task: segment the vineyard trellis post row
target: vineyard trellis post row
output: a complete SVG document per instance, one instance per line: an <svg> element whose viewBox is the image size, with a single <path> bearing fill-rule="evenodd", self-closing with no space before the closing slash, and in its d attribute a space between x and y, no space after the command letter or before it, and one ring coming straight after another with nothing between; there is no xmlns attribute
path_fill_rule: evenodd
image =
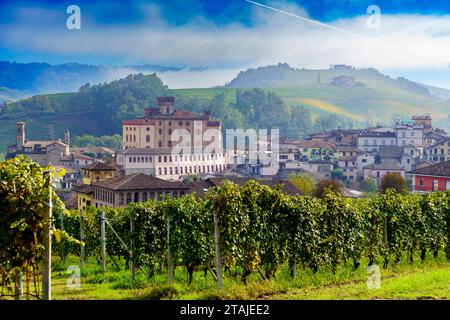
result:
<svg viewBox="0 0 450 320"><path fill-rule="evenodd" d="M130 254L131 266L131 278L133 282L135 279L135 254L134 249L135 245L134 234L135 229L134 228L134 223L133 219L130 219L130 224L131 242Z"/></svg>
<svg viewBox="0 0 450 320"><path fill-rule="evenodd" d="M43 228L44 233L43 235L44 255L43 259L42 278L42 290L43 288L42 297L43 300L51 300L51 260L52 252L51 243L52 209L52 203L51 190L52 186L51 181L51 171L44 171L45 187L48 191L48 198L46 203L46 207L44 211Z"/></svg>
<svg viewBox="0 0 450 320"><path fill-rule="evenodd" d="M222 271L222 263L221 252L220 239L219 218L218 213L216 210L214 213L214 234L215 240L216 262L217 275L218 289L222 290L223 286Z"/></svg>
<svg viewBox="0 0 450 320"><path fill-rule="evenodd" d="M100 219L101 225L101 240L100 238L101 244L101 250L102 268L102 272L105 273L106 271L106 235L105 222L106 224L105 218L105 214L104 210L101 210L101 215Z"/></svg>
<svg viewBox="0 0 450 320"><path fill-rule="evenodd" d="M167 249L168 269L168 285L173 285L174 272L172 255L170 243L170 226L171 220L170 213L167 217Z"/></svg>
<svg viewBox="0 0 450 320"><path fill-rule="evenodd" d="M84 229L84 220L83 211L81 211L80 214L80 241L84 242L83 243L80 248L80 263L82 268L84 268L85 264L85 247L84 243L85 238Z"/></svg>

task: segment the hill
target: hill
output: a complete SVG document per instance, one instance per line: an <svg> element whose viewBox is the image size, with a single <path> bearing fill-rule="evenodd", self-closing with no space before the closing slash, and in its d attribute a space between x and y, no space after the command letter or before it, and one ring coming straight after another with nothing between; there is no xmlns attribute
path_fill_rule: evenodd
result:
<svg viewBox="0 0 450 320"><path fill-rule="evenodd" d="M21 63L4 61L0 61L0 87L4 87L13 90L28 92L32 94L67 92L75 91L81 86L87 83L95 84L112 81L134 73L147 73L172 71L181 70L178 68L169 66L149 65L109 66L88 65L84 64L72 63L53 65L46 63ZM15 95L9 95L6 100L15 100ZM0 98L2 96L0 90Z"/></svg>
<svg viewBox="0 0 450 320"><path fill-rule="evenodd" d="M393 117L405 117L412 114L431 113L437 124L448 129L449 125L450 104L446 98L450 96L450 90L443 89L425 85L402 78L393 79L371 68L367 69L358 69L348 66L340 65L324 70L295 69L286 64L249 69L241 72L225 86L229 88L247 88L258 87L273 91L282 97L288 105L306 105L315 110L334 113L347 116L359 121L371 119L372 122L379 122L390 123ZM336 86L333 80L340 77L350 78L353 82L363 84L360 86Z"/></svg>

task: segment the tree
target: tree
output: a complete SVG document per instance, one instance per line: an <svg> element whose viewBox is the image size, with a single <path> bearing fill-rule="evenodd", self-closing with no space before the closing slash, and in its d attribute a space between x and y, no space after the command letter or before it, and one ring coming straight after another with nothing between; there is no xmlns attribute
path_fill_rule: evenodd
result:
<svg viewBox="0 0 450 320"><path fill-rule="evenodd" d="M386 193L388 189L392 189L396 192L402 194L406 194L408 193L408 189L406 181L400 174L396 173L389 173L385 175L384 175L380 183L380 190L382 194Z"/></svg>
<svg viewBox="0 0 450 320"><path fill-rule="evenodd" d="M291 183L296 187L305 195L312 195L314 191L315 185L314 177L310 174L306 172L305 173L295 174L291 174L288 178Z"/></svg>
<svg viewBox="0 0 450 320"><path fill-rule="evenodd" d="M375 180L369 177L368 178L361 182L361 191L369 193L376 193L378 189L376 184Z"/></svg>
<svg viewBox="0 0 450 320"><path fill-rule="evenodd" d="M320 198L324 196L327 190L337 194L342 194L342 184L339 182L335 180L327 178L326 178L319 181L313 194L313 196L317 197L321 197Z"/></svg>
<svg viewBox="0 0 450 320"><path fill-rule="evenodd" d="M343 170L341 169L332 169L330 173L332 179L337 180L344 182L348 179L347 178L344 174Z"/></svg>

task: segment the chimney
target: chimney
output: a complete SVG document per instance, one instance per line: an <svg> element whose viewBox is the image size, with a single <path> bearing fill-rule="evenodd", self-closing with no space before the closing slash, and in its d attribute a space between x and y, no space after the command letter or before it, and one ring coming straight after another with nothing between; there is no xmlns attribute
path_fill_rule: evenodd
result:
<svg viewBox="0 0 450 320"><path fill-rule="evenodd" d="M161 114L168 115L172 114L174 111L174 107L175 97L158 97L157 100L159 111Z"/></svg>
<svg viewBox="0 0 450 320"><path fill-rule="evenodd" d="M24 146L25 142L25 122L19 121L21 122L17 122L17 134L16 132L17 148L18 150L22 150Z"/></svg>

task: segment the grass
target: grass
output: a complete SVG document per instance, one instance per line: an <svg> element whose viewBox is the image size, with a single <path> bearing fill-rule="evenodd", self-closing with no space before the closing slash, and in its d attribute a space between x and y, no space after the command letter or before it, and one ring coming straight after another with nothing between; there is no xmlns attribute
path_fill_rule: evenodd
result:
<svg viewBox="0 0 450 320"><path fill-rule="evenodd" d="M80 262L72 255L62 262L58 257L54 257L53 276L53 295L54 299L84 300L101 299L113 300L118 299L133 300L140 299L178 299L182 300L213 299L372 299L450 299L450 262L442 254L436 259L429 257L424 261L417 260L411 264L404 259L400 264L392 264L386 269L381 269L381 289L369 289L365 280L369 277L365 267L368 263L363 260L360 268L353 270L350 262L340 266L334 275L328 268L321 269L315 274L309 270L299 270L297 276L294 280L290 278L289 270L285 267L277 273L276 278L269 281L264 280L256 273L249 277L247 285L241 284L239 272L236 276L229 275L227 271L224 280L224 290L220 291L216 290L216 283L210 273L204 276L203 272L194 273L194 281L192 285L187 285L187 274L183 267L177 267L175 273L175 284L171 288L167 284L167 275L163 272L155 275L150 281L142 271L137 272L135 281L131 281L130 272L123 264L119 270L113 265L108 265L108 270L106 274L102 273L99 265L90 260L81 271L81 288L70 288L66 285L70 275L66 272L68 265L76 265Z"/></svg>

